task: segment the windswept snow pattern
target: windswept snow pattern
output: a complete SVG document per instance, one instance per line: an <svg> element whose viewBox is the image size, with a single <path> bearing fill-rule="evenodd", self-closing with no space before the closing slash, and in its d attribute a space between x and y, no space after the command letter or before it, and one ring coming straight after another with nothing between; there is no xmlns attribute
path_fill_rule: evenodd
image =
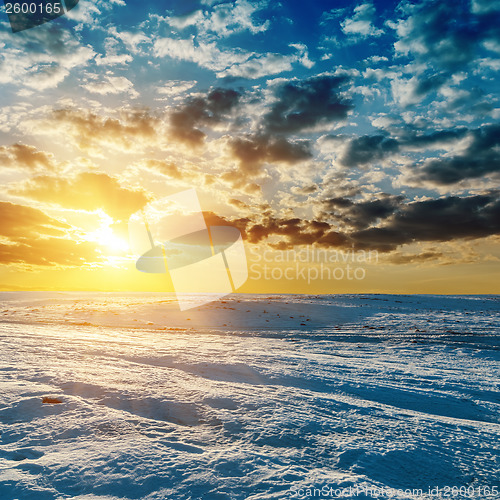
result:
<svg viewBox="0 0 500 500"><path fill-rule="evenodd" d="M0 496L1 500L88 499L249 499L308 498L334 498L333 489L353 487L351 498L387 498L368 488L391 490L391 498L498 498L500 425L499 368L500 299L496 296L298 295L232 295L219 302L180 313L172 297L158 294L125 294L16 292L0 294L0 426ZM42 404L44 396L61 400L59 404Z"/></svg>

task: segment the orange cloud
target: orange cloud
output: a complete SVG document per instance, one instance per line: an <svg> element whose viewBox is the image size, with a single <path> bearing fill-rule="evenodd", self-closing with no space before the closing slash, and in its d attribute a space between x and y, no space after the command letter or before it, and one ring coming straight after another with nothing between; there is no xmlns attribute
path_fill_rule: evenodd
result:
<svg viewBox="0 0 500 500"><path fill-rule="evenodd" d="M208 225L231 225L237 227L249 243L255 244L263 242L274 236L282 237L278 243L269 243L275 248L282 250L292 248L297 245L303 245L318 244L319 246L340 248L349 246L349 241L347 236L338 232L328 223L314 220L305 220L297 218L275 218L267 212L257 220L248 217L232 219L221 217L212 212L204 212L204 216Z"/></svg>
<svg viewBox="0 0 500 500"><path fill-rule="evenodd" d="M53 170L54 166L54 158L52 154L41 151L39 151L36 147L18 143L10 146L0 146L0 166L11 168L26 168L34 170L43 169Z"/></svg>
<svg viewBox="0 0 500 500"><path fill-rule="evenodd" d="M67 231L71 226L50 217L42 211L31 207L19 205L7 202L0 202L0 234L3 238L0 244L0 264L16 264L42 266L74 266L101 260L100 255L93 244L85 242L81 243L67 238Z"/></svg>
<svg viewBox="0 0 500 500"><path fill-rule="evenodd" d="M116 178L103 173L83 172L73 178L65 179L54 176L38 176L26 182L23 187L10 192L39 201L58 204L68 208L90 210L102 209L115 220L127 219L131 214L141 209L148 201L148 195L142 190L136 190L122 187Z"/></svg>
<svg viewBox="0 0 500 500"><path fill-rule="evenodd" d="M150 144L155 143L158 137L158 131L161 125L161 120L144 110L123 111L118 118L100 116L89 111L65 109L54 110L50 122L60 127L75 140L79 150L89 150L104 145L127 150L141 149L145 143Z"/></svg>
<svg viewBox="0 0 500 500"><path fill-rule="evenodd" d="M152 159L144 161L144 165L149 168L167 176L171 178L178 179L182 179L186 176L190 176L191 172L181 171L176 164L160 160Z"/></svg>
<svg viewBox="0 0 500 500"><path fill-rule="evenodd" d="M69 239L50 237L52 238L38 238L10 244L0 244L0 264L21 264L33 266L78 266L97 261L102 260L102 258L93 244L86 242L77 242Z"/></svg>
<svg viewBox="0 0 500 500"><path fill-rule="evenodd" d="M40 210L31 207L15 204L8 202L0 202L0 235L9 238L29 237L35 234L41 234L53 236L61 236L65 234L65 230L70 228L70 226L50 217Z"/></svg>

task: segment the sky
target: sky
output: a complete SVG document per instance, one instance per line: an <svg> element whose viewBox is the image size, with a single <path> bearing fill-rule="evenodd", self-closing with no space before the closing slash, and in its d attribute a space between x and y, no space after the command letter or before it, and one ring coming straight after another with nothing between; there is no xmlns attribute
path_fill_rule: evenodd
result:
<svg viewBox="0 0 500 500"><path fill-rule="evenodd" d="M139 273L129 246L127 225L130 216L160 199L190 188L196 189L207 224L237 226L244 238L250 277L239 291L273 293L498 293L500 280L500 83L500 2L496 0L332 2L326 1L180 1L82 0L67 14L37 27L13 33L3 5L0 11L0 290L173 290L168 274ZM337 274L315 274L322 265ZM358 274L349 278L347 264Z"/></svg>

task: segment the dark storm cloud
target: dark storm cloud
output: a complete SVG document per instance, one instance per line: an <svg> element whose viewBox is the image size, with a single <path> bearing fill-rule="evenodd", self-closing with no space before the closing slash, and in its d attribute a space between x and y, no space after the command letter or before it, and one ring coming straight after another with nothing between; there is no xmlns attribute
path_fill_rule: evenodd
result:
<svg viewBox="0 0 500 500"><path fill-rule="evenodd" d="M441 68L447 72L455 72L474 60L482 42L487 40L500 41L500 7L493 8L487 12L474 8L474 3L463 0L452 2L444 2L440 0L432 0L410 6L410 16L405 20L400 22L398 32L400 39L396 46L399 51L412 53L420 61ZM439 77L434 77L423 85L439 86ZM402 9L409 9L407 4Z"/></svg>
<svg viewBox="0 0 500 500"><path fill-rule="evenodd" d="M317 125L345 119L353 106L350 101L343 97L341 89L350 80L345 76L333 76L323 75L301 81L291 81L278 85L273 94L278 99L271 106L270 111L265 114L259 124L258 129L255 133L231 139L228 142L231 156L238 160L242 175L247 174L255 175L259 173L264 163L283 163L291 165L313 158L310 140L290 140L289 136L312 128Z"/></svg>
<svg viewBox="0 0 500 500"><path fill-rule="evenodd" d="M335 231L329 223L323 221L294 218L282 218L274 216L269 210L264 210L263 214L253 218L244 218L226 219L211 212L203 212L208 225L230 225L238 228L248 242L254 244L265 241L274 236L281 237L279 242L271 244L276 248L282 249L291 248L296 245L303 245L316 243L322 246L332 246L339 247L347 244L348 237Z"/></svg>
<svg viewBox="0 0 500 500"><path fill-rule="evenodd" d="M262 163L285 163L291 165L312 158L310 142L306 140L291 141L283 137L273 137L261 134L235 138L229 141L230 152L233 157L239 161L240 167L242 173L251 174L257 174L260 170Z"/></svg>
<svg viewBox="0 0 500 500"><path fill-rule="evenodd" d="M352 139L348 144L344 153L340 160L343 165L352 167L376 162L383 159L387 156L396 153L399 148L398 142L394 139L388 138L381 135L375 135L373 136L363 136Z"/></svg>
<svg viewBox="0 0 500 500"><path fill-rule="evenodd" d="M297 245L308 245L315 244L321 247L344 249L372 249L384 252L392 251L403 245L424 242L447 242L457 240L481 238L500 234L500 191L492 191L485 194L462 197L452 196L439 199L410 202L405 202L404 196L395 196L382 193L377 199L356 201L346 198L331 198L320 202L322 213L316 220L309 220L296 217L290 218L276 217L270 210L258 211L253 215L242 218L227 219L211 214L205 214L205 218L212 224L229 224L238 227L248 242L254 244L270 240L269 245L279 249L287 249ZM425 260L433 258L429 254ZM408 263L403 259L400 263Z"/></svg>
<svg viewBox="0 0 500 500"><path fill-rule="evenodd" d="M287 219L279 218L269 215L258 222L247 222L244 230L247 240L251 243L258 243L272 236L280 236L283 238L277 243L273 243L273 247L281 249L290 248L296 245L310 245L314 243L324 246L340 246L347 243L348 238L344 235L332 229L331 225L325 222L313 220L305 220L297 218Z"/></svg>
<svg viewBox="0 0 500 500"><path fill-rule="evenodd" d="M418 181L429 181L438 185L448 185L456 183L465 179L478 178L488 174L500 172L500 125L497 124L493 125L488 125L469 132L472 141L462 154L449 157L434 158L425 160L420 168L415 164L413 168L417 169L411 180Z"/></svg>
<svg viewBox="0 0 500 500"><path fill-rule="evenodd" d="M432 91L439 89L448 79L447 75L445 73L441 73L441 74L429 76L430 77L422 77L418 82L416 86L413 90L413 95L419 97L425 96Z"/></svg>
<svg viewBox="0 0 500 500"><path fill-rule="evenodd" d="M450 144L464 137L469 132L467 128L462 127L450 130L441 130L418 134L411 130L406 131L402 130L398 139L398 141L402 148L407 149L413 149L438 147L442 144Z"/></svg>
<svg viewBox="0 0 500 500"><path fill-rule="evenodd" d="M346 76L320 76L297 82L291 81L279 86L274 93L278 100L272 106L270 111L264 115L262 124L265 130L271 133L289 134L312 128L317 125L345 119L353 106L351 102L342 96L341 90L349 80Z"/></svg>
<svg viewBox="0 0 500 500"><path fill-rule="evenodd" d="M171 113L170 118L170 130L172 137L186 143L193 145L197 145L203 143L206 134L197 127L204 126L213 125L221 122L233 109L238 104L241 94L234 90L217 88L208 93L206 97L193 97L187 100L182 106Z"/></svg>
<svg viewBox="0 0 500 500"><path fill-rule="evenodd" d="M357 245L387 251L395 249L400 245L416 242L429 241L443 242L459 239L473 239L500 234L500 192L496 191L488 194L460 197L452 196L444 198L401 204L395 208L392 216L386 218L384 225L379 227L373 227L354 232L349 235Z"/></svg>
<svg viewBox="0 0 500 500"><path fill-rule="evenodd" d="M347 198L337 197L339 198L333 198L323 201L324 208L329 215L333 215L335 219L339 220L352 228L359 229L363 229L380 219L385 219L394 213L400 206L404 198L403 196L389 195L382 192L377 199L355 202Z"/></svg>
<svg viewBox="0 0 500 500"><path fill-rule="evenodd" d="M342 155L339 160L342 165L349 167L355 167L375 164L382 160L400 152L424 149L440 149L443 145L455 142L469 134L477 134L477 131L470 131L465 128L460 128L453 130L443 130L424 133L417 133L409 127L394 132L396 137L390 137L381 134L377 135L366 135L349 139ZM330 137L335 140L342 139L342 136ZM485 147L484 143L481 147Z"/></svg>

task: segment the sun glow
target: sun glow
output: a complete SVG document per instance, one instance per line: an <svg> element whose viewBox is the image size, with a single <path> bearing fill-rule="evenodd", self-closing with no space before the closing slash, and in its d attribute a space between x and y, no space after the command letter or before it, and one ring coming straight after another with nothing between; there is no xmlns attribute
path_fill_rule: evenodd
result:
<svg viewBox="0 0 500 500"><path fill-rule="evenodd" d="M107 215L102 222L100 227L94 231L88 232L84 237L86 241L94 242L101 247L105 247L109 252L118 253L125 253L130 249L129 244L126 240L116 235L111 227L114 221Z"/></svg>
<svg viewBox="0 0 500 500"><path fill-rule="evenodd" d="M100 245L104 246L114 251L125 252L130 248L128 242L114 234L112 229L108 227L103 227L94 232L96 238L94 241Z"/></svg>

